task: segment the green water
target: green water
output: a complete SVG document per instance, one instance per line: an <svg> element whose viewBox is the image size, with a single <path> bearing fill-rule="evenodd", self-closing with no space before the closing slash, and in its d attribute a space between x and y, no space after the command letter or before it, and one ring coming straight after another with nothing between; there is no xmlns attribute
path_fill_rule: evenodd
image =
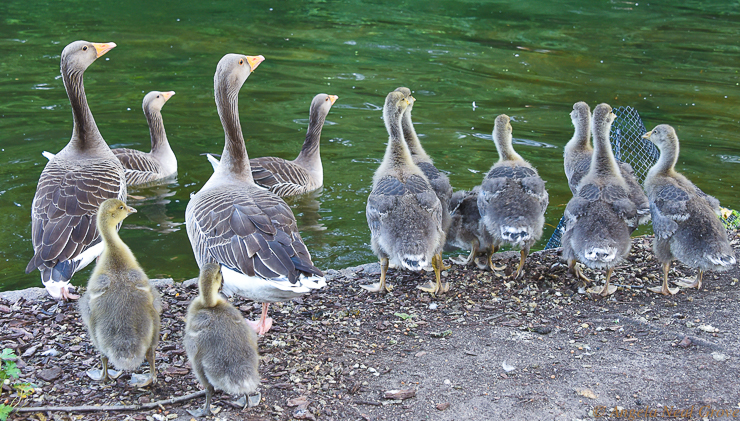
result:
<svg viewBox="0 0 740 421"><path fill-rule="evenodd" d="M326 183L320 195L292 203L303 236L319 268L336 268L373 261L364 211L373 173L382 157L387 137L379 110L388 91L408 85L417 97L413 116L425 148L456 189L474 187L497 157L490 136L496 114L511 115L517 152L534 164L547 182L550 198L543 247L570 196L562 169L562 147L572 135L569 113L575 101L637 107L648 129L661 122L674 125L682 142L678 169L727 206L739 208L735 176L740 162L740 147L736 141L740 120L740 44L740 6L737 1L637 3L622 1L342 1L214 1L146 2L49 2L5 0L0 8L0 290L40 285L38 272L26 275L23 270L32 255L30 209L38 177L45 164L41 151L58 152L69 140L72 124L70 108L58 70L62 47L76 39L119 44L84 75L89 103L102 133L111 147L149 148L148 130L140 106L144 94L152 89L178 92L163 109L166 130L181 167L176 184L130 193L156 197L133 203L140 211L127 219L121 233L151 277L191 278L198 274L184 226L184 212L190 194L200 189L213 170L201 153L222 151L223 133L212 97L213 73L220 57L230 51L267 57L240 92L241 119L250 156L296 157L304 137L311 98L321 92L339 95L324 128L321 148ZM74 284L86 283L89 269L74 277Z"/></svg>

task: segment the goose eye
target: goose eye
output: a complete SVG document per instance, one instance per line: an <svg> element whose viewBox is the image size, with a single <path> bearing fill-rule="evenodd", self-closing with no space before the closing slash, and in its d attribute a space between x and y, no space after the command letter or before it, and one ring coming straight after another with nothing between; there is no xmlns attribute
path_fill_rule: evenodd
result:
<svg viewBox="0 0 740 421"><path fill-rule="evenodd" d="M239 65L243 65L244 64L244 60L242 59L239 60Z"/></svg>
<svg viewBox="0 0 740 421"><path fill-rule="evenodd" d="M123 206L119 206L119 209L123 210Z"/></svg>
<svg viewBox="0 0 740 421"><path fill-rule="evenodd" d="M87 51L88 49L88 45L87 47L86 45L82 47L83 52L84 51Z"/></svg>
<svg viewBox="0 0 740 421"><path fill-rule="evenodd" d="M160 94L159 96L158 94L156 98L160 98Z"/></svg>

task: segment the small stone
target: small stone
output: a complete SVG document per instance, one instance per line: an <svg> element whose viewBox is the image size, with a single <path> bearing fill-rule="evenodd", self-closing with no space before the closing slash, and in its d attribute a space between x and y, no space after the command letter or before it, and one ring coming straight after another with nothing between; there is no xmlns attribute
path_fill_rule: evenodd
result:
<svg viewBox="0 0 740 421"><path fill-rule="evenodd" d="M436 405L436 409L440 411L443 411L449 408L450 407L450 403L448 402L444 402L446 403L441 403Z"/></svg>
<svg viewBox="0 0 740 421"><path fill-rule="evenodd" d="M384 398L387 399L404 400L415 396L417 390L411 389L402 389L400 390L391 390L384 392Z"/></svg>
<svg viewBox="0 0 740 421"><path fill-rule="evenodd" d="M686 337L685 337L679 342L678 346L682 348L688 348L692 343L692 342L688 336Z"/></svg>
<svg viewBox="0 0 740 421"><path fill-rule="evenodd" d="M59 378L62 373L62 369L59 367L53 367L51 368L42 370L38 372L36 376L40 378L45 381L50 382Z"/></svg>
<svg viewBox="0 0 740 421"><path fill-rule="evenodd" d="M714 360L720 362L721 362L725 361L729 359L729 356L726 355L718 352L712 352L711 354Z"/></svg>

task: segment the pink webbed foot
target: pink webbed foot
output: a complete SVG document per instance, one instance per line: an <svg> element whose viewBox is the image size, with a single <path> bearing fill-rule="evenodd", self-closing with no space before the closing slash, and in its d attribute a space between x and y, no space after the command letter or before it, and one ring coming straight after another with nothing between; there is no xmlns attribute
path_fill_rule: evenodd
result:
<svg viewBox="0 0 740 421"><path fill-rule="evenodd" d="M247 320L247 323L256 331L258 335L263 335L268 332L271 327L273 322L272 318L267 317L263 320L259 320L255 321Z"/></svg>

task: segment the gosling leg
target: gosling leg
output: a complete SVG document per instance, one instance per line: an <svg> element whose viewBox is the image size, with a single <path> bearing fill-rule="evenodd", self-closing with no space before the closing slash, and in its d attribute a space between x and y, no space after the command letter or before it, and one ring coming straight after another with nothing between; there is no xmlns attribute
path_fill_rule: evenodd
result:
<svg viewBox="0 0 740 421"><path fill-rule="evenodd" d="M464 261L461 257L455 258L449 258L454 263L465 266L470 265L473 261L478 252L479 248L479 243L478 239L474 239L471 242L471 250L469 256Z"/></svg>
<svg viewBox="0 0 740 421"><path fill-rule="evenodd" d="M389 267L389 262L388 258L384 257L380 259L381 272L380 277L380 282L378 283L367 285L359 285L364 289L370 292L383 292L384 289L387 292L391 292L391 287L386 284L386 274Z"/></svg>
<svg viewBox="0 0 740 421"><path fill-rule="evenodd" d="M520 252L520 261L516 272L514 276L513 275L513 279L518 279L523 272L522 271L524 264L525 260L528 255L529 250L522 249Z"/></svg>
<svg viewBox="0 0 740 421"><path fill-rule="evenodd" d="M105 355L101 355L101 369L91 369L86 372L89 377L95 381L100 381L106 383L110 380L119 378L118 377L122 374L118 371L114 370L108 370L108 359Z"/></svg>
<svg viewBox="0 0 740 421"><path fill-rule="evenodd" d="M210 408L211 403L211 399L214 392L214 387L209 384L206 387L206 398L204 407L200 409L194 410L187 410L192 416L197 417L208 416L212 415Z"/></svg>
<svg viewBox="0 0 740 421"><path fill-rule="evenodd" d="M432 267L435 274L435 278L436 282L432 282L431 280L420 286L417 286L417 288L425 292L429 293L434 294L441 291L442 287L441 282L441 268L445 266L442 262L441 254L437 253L432 258ZM449 289L445 282L445 288Z"/></svg>
<svg viewBox="0 0 740 421"><path fill-rule="evenodd" d="M150 371L148 376L141 375L137 374L132 374L130 384L134 387L140 388L156 384L157 381L155 365L155 352L154 347L150 347L147 352L146 358L149 363Z"/></svg>
<svg viewBox="0 0 740 421"><path fill-rule="evenodd" d="M584 287L593 282L581 272L580 268L576 264L576 259L571 259L568 263L568 271L575 277L578 282L580 287Z"/></svg>
<svg viewBox="0 0 740 421"><path fill-rule="evenodd" d="M605 285L602 288L594 289L593 292L602 296L602 298L612 294L617 291L617 286L610 286L610 278L614 269L612 268L607 269Z"/></svg>
<svg viewBox="0 0 740 421"><path fill-rule="evenodd" d="M652 287L648 288L649 291L662 294L668 296L676 294L680 289L678 288L668 288L668 274L670 266L670 262L663 264L663 282L662 287Z"/></svg>

